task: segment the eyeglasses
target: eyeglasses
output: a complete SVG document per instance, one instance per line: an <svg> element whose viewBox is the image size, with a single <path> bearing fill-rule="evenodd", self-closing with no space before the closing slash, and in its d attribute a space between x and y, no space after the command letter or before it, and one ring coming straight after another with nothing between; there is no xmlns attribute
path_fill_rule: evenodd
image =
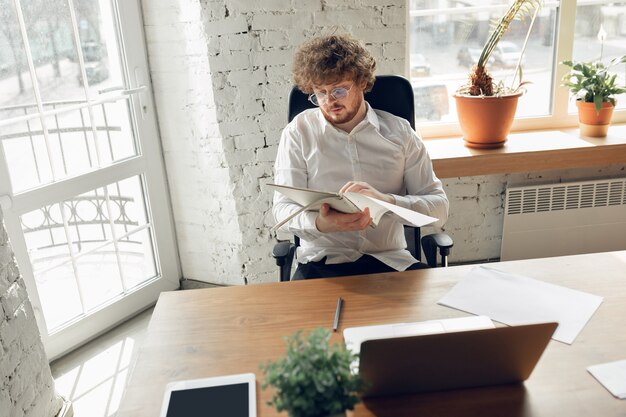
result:
<svg viewBox="0 0 626 417"><path fill-rule="evenodd" d="M321 93L314 93L310 95L308 99L312 103L316 106L320 106L322 104L326 103L328 99L328 95L325 93L319 92ZM330 96L335 100L341 100L347 97L350 91L353 86L347 89L343 87L336 88L331 91Z"/></svg>

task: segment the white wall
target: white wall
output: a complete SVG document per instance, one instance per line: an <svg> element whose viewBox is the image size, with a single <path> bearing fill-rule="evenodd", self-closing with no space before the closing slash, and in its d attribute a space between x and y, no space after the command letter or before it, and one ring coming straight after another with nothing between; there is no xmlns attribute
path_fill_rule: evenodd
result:
<svg viewBox="0 0 626 417"><path fill-rule="evenodd" d="M57 415L62 405L62 400L56 394L53 381L30 301L28 300L25 284L19 273L3 222L3 216L0 208L0 416L5 417L51 417Z"/></svg>
<svg viewBox="0 0 626 417"><path fill-rule="evenodd" d="M273 238L268 231L273 221L269 216L270 194L262 186L272 180L272 169L281 130L287 122L286 99L291 87L291 61L295 47L309 37L328 32L330 27L337 26L363 40L378 60L379 73L402 73L405 62L405 6L388 1L364 0L335 1L243 0L205 1L193 0L144 0L143 8L151 71L184 277L215 283L242 284L244 275L252 282L276 280L276 268L270 254Z"/></svg>

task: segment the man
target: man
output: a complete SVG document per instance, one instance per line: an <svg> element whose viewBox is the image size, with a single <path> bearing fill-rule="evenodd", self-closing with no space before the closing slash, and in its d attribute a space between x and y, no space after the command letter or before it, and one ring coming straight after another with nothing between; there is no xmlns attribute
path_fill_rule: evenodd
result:
<svg viewBox="0 0 626 417"><path fill-rule="evenodd" d="M329 35L310 40L300 47L294 56L293 73L296 86L305 93L311 94L309 99L320 108L307 110L296 116L283 131L275 165L275 183L326 191L357 192L435 217L443 224L447 218L449 204L440 182L433 172L431 162L423 143L407 121L386 112L372 109L364 99L364 93L371 90L375 80L375 60L359 41L345 35ZM296 216L280 228L301 237L301 244L297 253L298 267L292 279L300 279L398 271L423 267L406 249L403 226L388 216L383 217L376 228L372 228L369 210L351 214L334 211L325 203L318 212L306 211ZM274 196L273 215L280 221L301 207L278 192Z"/></svg>

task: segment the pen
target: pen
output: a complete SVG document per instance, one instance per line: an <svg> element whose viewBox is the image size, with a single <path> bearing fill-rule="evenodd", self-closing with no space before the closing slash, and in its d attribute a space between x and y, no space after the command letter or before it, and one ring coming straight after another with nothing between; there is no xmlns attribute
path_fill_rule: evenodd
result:
<svg viewBox="0 0 626 417"><path fill-rule="evenodd" d="M337 303L333 326L333 331L336 331L338 327L342 306L343 301L341 297L339 297Z"/></svg>

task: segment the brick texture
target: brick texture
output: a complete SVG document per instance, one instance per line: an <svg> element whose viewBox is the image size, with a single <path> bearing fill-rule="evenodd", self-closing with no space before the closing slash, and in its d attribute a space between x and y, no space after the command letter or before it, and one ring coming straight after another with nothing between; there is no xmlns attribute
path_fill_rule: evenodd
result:
<svg viewBox="0 0 626 417"><path fill-rule="evenodd" d="M2 213L0 209L0 415L10 417L51 417L57 415L62 405L62 401L55 391L54 384L39 333L31 304L27 296L25 284L19 273L4 226Z"/></svg>
<svg viewBox="0 0 626 417"><path fill-rule="evenodd" d="M296 47L310 37L331 31L335 27L360 37L376 56L380 67L390 72L403 73L405 40L397 34L405 34L405 6L373 0L299 2L290 0L251 1L235 0L143 0L144 20L153 84L184 277L219 284L242 284L244 275L250 283L276 280L276 268L270 254L274 239L268 231L274 220L269 215L271 195L262 185L270 182L280 133L286 122L286 102L291 86L291 60Z"/></svg>

